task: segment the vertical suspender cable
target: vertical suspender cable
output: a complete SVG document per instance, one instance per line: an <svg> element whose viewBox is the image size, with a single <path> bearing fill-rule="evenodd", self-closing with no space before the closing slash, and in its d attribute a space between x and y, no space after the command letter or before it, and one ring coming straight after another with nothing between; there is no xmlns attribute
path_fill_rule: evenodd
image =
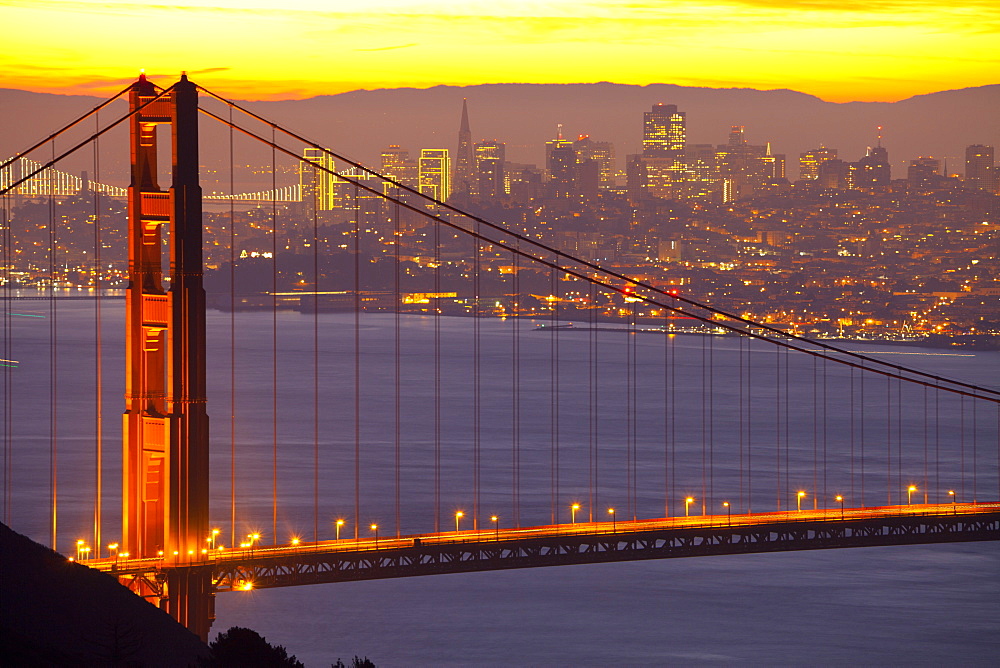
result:
<svg viewBox="0 0 1000 668"><path fill-rule="evenodd" d="M554 376L553 393L553 414L552 421L554 432L553 436L554 454L555 495L557 510L556 518L558 519L558 506L561 502L560 451L560 430L561 386L560 351L560 330L558 326L561 314L561 295L560 278L558 270L553 270L554 283L553 287L554 303L553 322L557 327L552 331Z"/></svg>
<svg viewBox="0 0 1000 668"><path fill-rule="evenodd" d="M850 488L852 505L859 503L855 493L855 435L856 431L855 390L855 369L852 365L850 368L850 399L849 403L850 443Z"/></svg>
<svg viewBox="0 0 1000 668"><path fill-rule="evenodd" d="M709 412L710 400L710 382L708 378L708 343L711 336L710 332L706 332L701 338L701 447L701 489L700 498L702 509L702 515L707 514L707 483L708 449L709 436L708 432L711 419Z"/></svg>
<svg viewBox="0 0 1000 668"><path fill-rule="evenodd" d="M278 268L277 237L278 233L276 177L275 129L272 125L272 162L271 166L272 176L272 188L271 192L272 214L271 218L272 226L272 301L272 424L272 544L278 544L277 529L278 485L278 389L277 334L278 330L277 321L277 280Z"/></svg>
<svg viewBox="0 0 1000 668"><path fill-rule="evenodd" d="M715 505L715 334L708 336L708 497L711 501L712 514L714 515L717 509Z"/></svg>
<svg viewBox="0 0 1000 668"><path fill-rule="evenodd" d="M55 215L55 202L56 176L55 169L50 167L46 172L49 178L47 186L49 198L48 202L49 222L48 226L49 248L48 258L49 288L48 300L49 314L50 362L49 374L50 392L50 461L51 525L50 548L57 551L58 505L58 317L56 298L56 260L57 238ZM52 159L55 160L55 142L52 141Z"/></svg>
<svg viewBox="0 0 1000 668"><path fill-rule="evenodd" d="M959 396L959 405L960 409L959 414L960 419L959 424L960 456L960 466L959 470L960 476L960 491L962 500L967 502L968 498L966 494L966 462L965 443L966 439L965 400L965 395Z"/></svg>
<svg viewBox="0 0 1000 668"><path fill-rule="evenodd" d="M394 257L394 362L395 366L394 373L394 451L395 473L395 517L397 538L401 533L401 505L400 501L401 489L401 393L401 333L400 329L401 321L400 247L401 238L400 208L397 201L393 209L394 235L393 239Z"/></svg>
<svg viewBox="0 0 1000 668"><path fill-rule="evenodd" d="M827 380L828 376L827 359L824 355L822 362L822 460L823 482L822 488L823 492L824 506L828 503L830 499L828 485L828 471L827 467L828 441L828 389Z"/></svg>
<svg viewBox="0 0 1000 668"><path fill-rule="evenodd" d="M775 463L776 495L776 508L779 512L782 507L782 485L781 446L782 437L781 424L781 353L780 348L775 348L775 403L774 407L775 411L775 454L776 458Z"/></svg>
<svg viewBox="0 0 1000 668"><path fill-rule="evenodd" d="M929 481L928 472L929 438L929 418L928 387L925 383L922 387L923 395L923 452L924 454L922 487L924 491L924 503L928 504L928 485Z"/></svg>
<svg viewBox="0 0 1000 668"><path fill-rule="evenodd" d="M672 346L672 339L668 332L669 316L668 311L664 308L663 337L663 425L664 449L663 453L664 495L664 517L669 517L670 501L670 488L669 484L670 466L669 458L670 446L669 430L670 426L670 417L668 412L669 400L669 374L670 366L669 362L670 350Z"/></svg>
<svg viewBox="0 0 1000 668"><path fill-rule="evenodd" d="M746 510L748 514L752 512L753 468L753 425L754 421L752 384L753 340L748 338L747 343L746 374L746 404L747 424L746 428L747 496Z"/></svg>
<svg viewBox="0 0 1000 668"><path fill-rule="evenodd" d="M557 369L558 365L557 356L557 324L556 313L558 301L555 297L556 289L556 279L555 270L550 267L550 294L554 299L550 303L549 362L549 369L550 373L549 384L550 395L549 400L550 434L550 524L556 524L558 518L557 513L557 487L558 469L557 436L557 422L558 418L556 397L557 393Z"/></svg>
<svg viewBox="0 0 1000 668"><path fill-rule="evenodd" d="M866 491L866 461L865 457L866 435L865 423L866 409L865 387L866 383L866 377L862 363L861 373L859 373L860 385L859 405L860 417L859 423L860 427L860 432L859 436L860 444L860 467L861 507L865 507Z"/></svg>
<svg viewBox="0 0 1000 668"><path fill-rule="evenodd" d="M480 256L481 248L478 238L472 238L474 246L473 271L473 353L473 492L473 530L478 529L480 506L481 427L480 364L480 273L481 267ZM480 231L480 225L477 221L474 226L478 235Z"/></svg>
<svg viewBox="0 0 1000 668"><path fill-rule="evenodd" d="M629 351L627 362L629 367L631 394L631 400L627 417L629 421L629 437L631 452L631 466L630 475L631 482L632 516L635 521L638 517L638 500L637 491L638 461L637 443L638 439L637 428L638 384L637 362L638 330L637 313L640 302L633 302L633 307L630 311L631 331L628 335Z"/></svg>
<svg viewBox="0 0 1000 668"><path fill-rule="evenodd" d="M896 397L897 404L896 409L896 418L897 426L896 430L897 436L897 489L902 489L903 471L903 418L902 414L903 408L903 389L904 385L901 378L897 378L896 384L897 388Z"/></svg>
<svg viewBox="0 0 1000 668"><path fill-rule="evenodd" d="M891 505L892 501L893 479L892 471L893 455L893 426L894 422L893 403L892 378L887 376L886 379L886 407L884 413L886 424L885 430L886 452L886 464L885 468L886 480L886 491L887 505Z"/></svg>
<svg viewBox="0 0 1000 668"><path fill-rule="evenodd" d="M361 287L360 264L360 235L361 231L360 218L359 189L356 183L353 190L354 200L353 282L354 290L354 340L353 344L354 356L354 489L355 496L354 503L355 516L354 520L356 541L360 536L360 496L361 474L361 358L360 324L361 304L360 295Z"/></svg>
<svg viewBox="0 0 1000 668"><path fill-rule="evenodd" d="M313 543L318 542L319 518L319 327L320 295L318 213L317 206L312 206L312 229L313 311L313 357L312 361L313 373L313 510ZM312 166L313 178L313 183L317 182L317 169Z"/></svg>
<svg viewBox="0 0 1000 668"><path fill-rule="evenodd" d="M715 373L714 360L714 355L715 335L710 333L708 340L709 363L708 374L709 417L708 426L708 447L709 457L708 466L709 480L708 493L705 503L711 502L712 515L717 510L715 506L714 485L714 428L715 424L714 413L715 400L714 389L714 377Z"/></svg>
<svg viewBox="0 0 1000 668"><path fill-rule="evenodd" d="M813 406L812 415L813 474L812 494L814 502L814 510L818 508L820 492L818 477L818 446L819 399L818 376L818 358L813 357L812 362ZM825 491L823 496L825 504Z"/></svg>
<svg viewBox="0 0 1000 668"><path fill-rule="evenodd" d="M520 510L519 497L520 475L520 335L521 313L520 273L520 255L515 253L512 257L513 270L512 275L513 310L512 344L512 494L513 525L520 528ZM520 239L515 239L515 248L520 250Z"/></svg>
<svg viewBox="0 0 1000 668"><path fill-rule="evenodd" d="M626 410L625 414L626 426L626 485L627 513L633 520L637 519L636 499L634 493L635 486L634 475L634 444L635 440L633 414L633 408L635 401L635 390L634 361L635 353L634 348L636 332L635 314L637 301L627 308L628 315L626 337Z"/></svg>
<svg viewBox="0 0 1000 668"><path fill-rule="evenodd" d="M738 340L739 350L738 364L739 370L738 374L739 396L739 500L741 512L746 509L745 484L745 473L746 467L745 448L746 422L745 389L744 385L746 381L745 374L745 364L747 356L745 352L746 342L746 337L740 336Z"/></svg>
<svg viewBox="0 0 1000 668"><path fill-rule="evenodd" d="M940 390L937 382L935 382L934 403L934 451L935 465L934 469L935 485L935 489L940 492L941 488L940 471Z"/></svg>
<svg viewBox="0 0 1000 668"><path fill-rule="evenodd" d="M977 407L978 402L974 396L971 401L972 413L972 472L972 495L973 503L977 502L977 466L978 432Z"/></svg>
<svg viewBox="0 0 1000 668"><path fill-rule="evenodd" d="M233 549L237 546L236 538L236 396L236 324L235 320L236 306L236 271L235 234L236 218L235 214L234 139L234 130L232 125L233 107L229 106L229 189L230 193L229 220L229 295L230 301L229 305L230 401L230 528L231 532L230 545Z"/></svg>
<svg viewBox="0 0 1000 668"><path fill-rule="evenodd" d="M557 326L553 332L553 355L554 373L553 396L553 423L554 432L553 437L554 451L555 497L558 511L558 505L560 501L561 486L560 471L560 417L561 385L560 352L560 330ZM554 323L558 326L561 313L561 288L559 284L559 275L558 270L553 270L554 284Z"/></svg>
<svg viewBox="0 0 1000 668"><path fill-rule="evenodd" d="M789 403L790 391L790 351L786 348L782 348L781 352L784 362L784 381L783 385L784 391L783 403L784 423L783 427L784 437L783 445L784 453L784 469L785 479L784 490L786 498L793 491L791 486L790 475L790 407Z"/></svg>
<svg viewBox="0 0 1000 668"><path fill-rule="evenodd" d="M599 502L596 486L596 472L597 468L596 455L596 334L595 316L596 304L595 302L596 290L594 283L589 283L588 307L589 323L588 388L589 417L588 422L588 439L589 443L588 462L589 473L588 490L588 503L590 510L590 521L594 521L595 504Z"/></svg>
<svg viewBox="0 0 1000 668"><path fill-rule="evenodd" d="M441 529L440 521L441 517L441 368L440 358L441 346L440 302L439 297L435 297L432 316L434 324L434 532L439 533ZM440 222L434 221L434 291L436 295L440 295L441 287L440 264L441 266L440 237Z"/></svg>
<svg viewBox="0 0 1000 668"><path fill-rule="evenodd" d="M101 202L99 190L91 184L94 208L94 273L92 283L94 287L95 343L95 484L93 530L94 544L99 556L102 543L101 526L102 522L103 442L103 375L101 267L102 258L101 247L102 243L101 232ZM90 184L100 183L100 138L94 140L94 178ZM99 112L95 112L95 127L99 130Z"/></svg>
<svg viewBox="0 0 1000 668"><path fill-rule="evenodd" d="M12 374L15 363L13 359L12 330L10 307L10 298L13 254L11 252L11 244L13 237L11 232L12 216L9 193L3 193L2 226L2 239L1 247L4 276L3 289L4 298L3 309L3 344L0 363L3 373L3 383L4 391L2 403L4 418L2 432L4 466L3 479L3 523L11 525L13 443L12 438Z"/></svg>
<svg viewBox="0 0 1000 668"><path fill-rule="evenodd" d="M676 377L677 361L676 338L670 344L670 389L669 410L670 424L669 428L670 440L670 483L671 495L676 495L677 491L677 432L676 427L677 423L676 410ZM671 306L676 306L677 300L673 297Z"/></svg>

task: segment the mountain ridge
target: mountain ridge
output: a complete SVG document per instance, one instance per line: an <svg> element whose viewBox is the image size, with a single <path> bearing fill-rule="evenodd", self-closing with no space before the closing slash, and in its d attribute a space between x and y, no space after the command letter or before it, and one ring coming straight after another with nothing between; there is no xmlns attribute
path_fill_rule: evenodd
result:
<svg viewBox="0 0 1000 668"><path fill-rule="evenodd" d="M241 105L355 159L377 167L379 153L388 144L400 144L416 155L420 148L452 148L456 146L462 98L468 99L474 141L498 139L506 142L509 161L543 164L545 141L554 138L560 122L567 138L588 133L594 140L614 142L620 169L626 156L641 150L642 114L657 102L675 104L687 114L688 143L725 144L731 125L746 125L746 136L752 144L772 143L773 152L787 155L789 177L796 178L798 154L822 145L839 149L842 160L857 160L876 140L876 126L883 126L883 143L888 149L896 177L905 175L906 161L928 154L949 161L949 172L964 161L964 148L971 144L1000 145L1000 84L948 90L914 96L897 102L828 102L809 94L787 89L708 88L663 84L634 85L601 82L581 84L492 84L363 90L285 101L236 101ZM30 144L24 137L40 138L100 103L103 98L0 89L0 155L10 155ZM202 124L205 137L222 141L224 129Z"/></svg>

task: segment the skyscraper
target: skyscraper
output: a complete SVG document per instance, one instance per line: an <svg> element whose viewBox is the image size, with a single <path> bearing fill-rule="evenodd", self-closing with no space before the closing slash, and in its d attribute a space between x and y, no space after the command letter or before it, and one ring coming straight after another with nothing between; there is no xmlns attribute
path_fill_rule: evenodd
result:
<svg viewBox="0 0 1000 668"><path fill-rule="evenodd" d="M559 197L568 197L573 190L576 173L577 156L573 141L562 138L562 124L557 125L557 137L546 142L546 170L549 177L548 188L552 196Z"/></svg>
<svg viewBox="0 0 1000 668"><path fill-rule="evenodd" d="M467 100L463 99L462 113L452 181L452 187L455 192L475 193L475 166L474 149L472 141L468 112Z"/></svg>
<svg viewBox="0 0 1000 668"><path fill-rule="evenodd" d="M475 150L477 174L476 191L479 196L491 198L506 194L505 187L505 143L497 141L488 141L475 143Z"/></svg>
<svg viewBox="0 0 1000 668"><path fill-rule="evenodd" d="M915 189L922 190L933 187L941 178L941 160L933 157L919 157L915 160L911 160L908 168L907 177L908 184Z"/></svg>
<svg viewBox="0 0 1000 668"><path fill-rule="evenodd" d="M417 161L410 160L409 151L395 144L389 146L381 152L381 173L386 176L408 187L417 188L418 184L418 170Z"/></svg>
<svg viewBox="0 0 1000 668"><path fill-rule="evenodd" d="M994 154L994 148L991 146L975 144L967 147L965 157L965 181L966 187L996 193L998 188L998 182Z"/></svg>
<svg viewBox="0 0 1000 668"><path fill-rule="evenodd" d="M303 158L299 165L299 171L301 194L309 215L316 211L327 211L336 208L336 186L337 178L326 170L334 171L334 161L327 151L310 147L303 150ZM312 166L317 166L324 169L317 169Z"/></svg>
<svg viewBox="0 0 1000 668"><path fill-rule="evenodd" d="M633 176L630 181L644 183L641 190L645 195L660 198L671 198L677 196L679 187L683 180L685 167L686 117L685 112L679 112L676 105L666 105L661 103L653 106L650 112L644 112L644 119L642 153L639 160L630 162L631 169L640 171L641 176Z"/></svg>
<svg viewBox="0 0 1000 668"><path fill-rule="evenodd" d="M684 112L678 112L676 105L666 105L661 103L653 106L651 112L644 112L644 127L642 156L652 158L673 158L677 163L682 164L686 134L686 116Z"/></svg>
<svg viewBox="0 0 1000 668"><path fill-rule="evenodd" d="M579 163L588 160L595 160L598 166L600 187L607 188L615 185L614 173L615 165L615 158L614 145L610 142L599 142L591 140L588 135L581 135L573 144Z"/></svg>
<svg viewBox="0 0 1000 668"><path fill-rule="evenodd" d="M446 201L451 194L450 175L451 170L449 153L448 149L422 149L418 165L419 177L419 192L441 201Z"/></svg>
<svg viewBox="0 0 1000 668"><path fill-rule="evenodd" d="M836 159L838 153L837 149L822 147L800 154L800 178L804 180L815 180L819 178L819 166L824 162L828 160Z"/></svg>

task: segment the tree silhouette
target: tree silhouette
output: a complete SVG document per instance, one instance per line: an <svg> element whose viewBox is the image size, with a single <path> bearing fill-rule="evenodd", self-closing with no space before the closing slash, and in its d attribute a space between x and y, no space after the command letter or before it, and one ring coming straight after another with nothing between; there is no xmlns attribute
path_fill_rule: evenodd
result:
<svg viewBox="0 0 1000 668"><path fill-rule="evenodd" d="M294 655L290 656L284 647L270 645L262 636L250 629L239 627L232 627L225 632L221 633L209 645L211 656L203 665L212 668L304 668L304 664L297 660Z"/></svg>
<svg viewBox="0 0 1000 668"><path fill-rule="evenodd" d="M361 659L356 654L349 668L376 668L375 664L366 657ZM348 668L339 657L336 663L332 664L330 668Z"/></svg>

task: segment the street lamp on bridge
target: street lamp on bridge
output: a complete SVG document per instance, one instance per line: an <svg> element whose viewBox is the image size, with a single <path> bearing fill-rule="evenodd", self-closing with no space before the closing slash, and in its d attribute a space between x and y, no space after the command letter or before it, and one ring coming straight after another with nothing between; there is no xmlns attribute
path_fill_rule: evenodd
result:
<svg viewBox="0 0 1000 668"><path fill-rule="evenodd" d="M694 502L694 498L689 496L685 498L685 517L689 517L689 509L690 505Z"/></svg>
<svg viewBox="0 0 1000 668"><path fill-rule="evenodd" d="M465 516L463 511L456 511L455 516L455 528L456 534L460 529L460 519Z"/></svg>
<svg viewBox="0 0 1000 668"><path fill-rule="evenodd" d="M579 503L573 503L571 506L571 524L575 524L576 513L581 507Z"/></svg>
<svg viewBox="0 0 1000 668"><path fill-rule="evenodd" d="M806 491L798 491L796 496L797 502L797 512L801 512L801 501L806 495Z"/></svg>
<svg viewBox="0 0 1000 668"><path fill-rule="evenodd" d="M499 541L499 519L497 515L492 515L490 519L494 525L495 531L495 540Z"/></svg>
<svg viewBox="0 0 1000 668"><path fill-rule="evenodd" d="M378 550L378 524L374 523L370 525L370 528L374 533L375 549Z"/></svg>
<svg viewBox="0 0 1000 668"><path fill-rule="evenodd" d="M345 524L345 520L341 519L337 519L335 523L336 536L336 540L340 541L340 534L342 526Z"/></svg>
<svg viewBox="0 0 1000 668"><path fill-rule="evenodd" d="M608 508L608 512L611 517L613 528L612 526L613 532L614 533L616 533L616 521L615 510L612 506L612 508Z"/></svg>
<svg viewBox="0 0 1000 668"><path fill-rule="evenodd" d="M954 490L949 490L947 494L951 497L951 501L953 506L953 514L957 514L957 498L956 494Z"/></svg>
<svg viewBox="0 0 1000 668"><path fill-rule="evenodd" d="M912 493L917 491L917 486L910 484L907 489L907 505L911 505Z"/></svg>
<svg viewBox="0 0 1000 668"><path fill-rule="evenodd" d="M722 505L726 508L727 512L727 525L731 527L731 505L729 501L724 501Z"/></svg>
<svg viewBox="0 0 1000 668"><path fill-rule="evenodd" d="M840 503L841 515L842 522L844 519L844 497L838 494L835 498L836 501Z"/></svg>

